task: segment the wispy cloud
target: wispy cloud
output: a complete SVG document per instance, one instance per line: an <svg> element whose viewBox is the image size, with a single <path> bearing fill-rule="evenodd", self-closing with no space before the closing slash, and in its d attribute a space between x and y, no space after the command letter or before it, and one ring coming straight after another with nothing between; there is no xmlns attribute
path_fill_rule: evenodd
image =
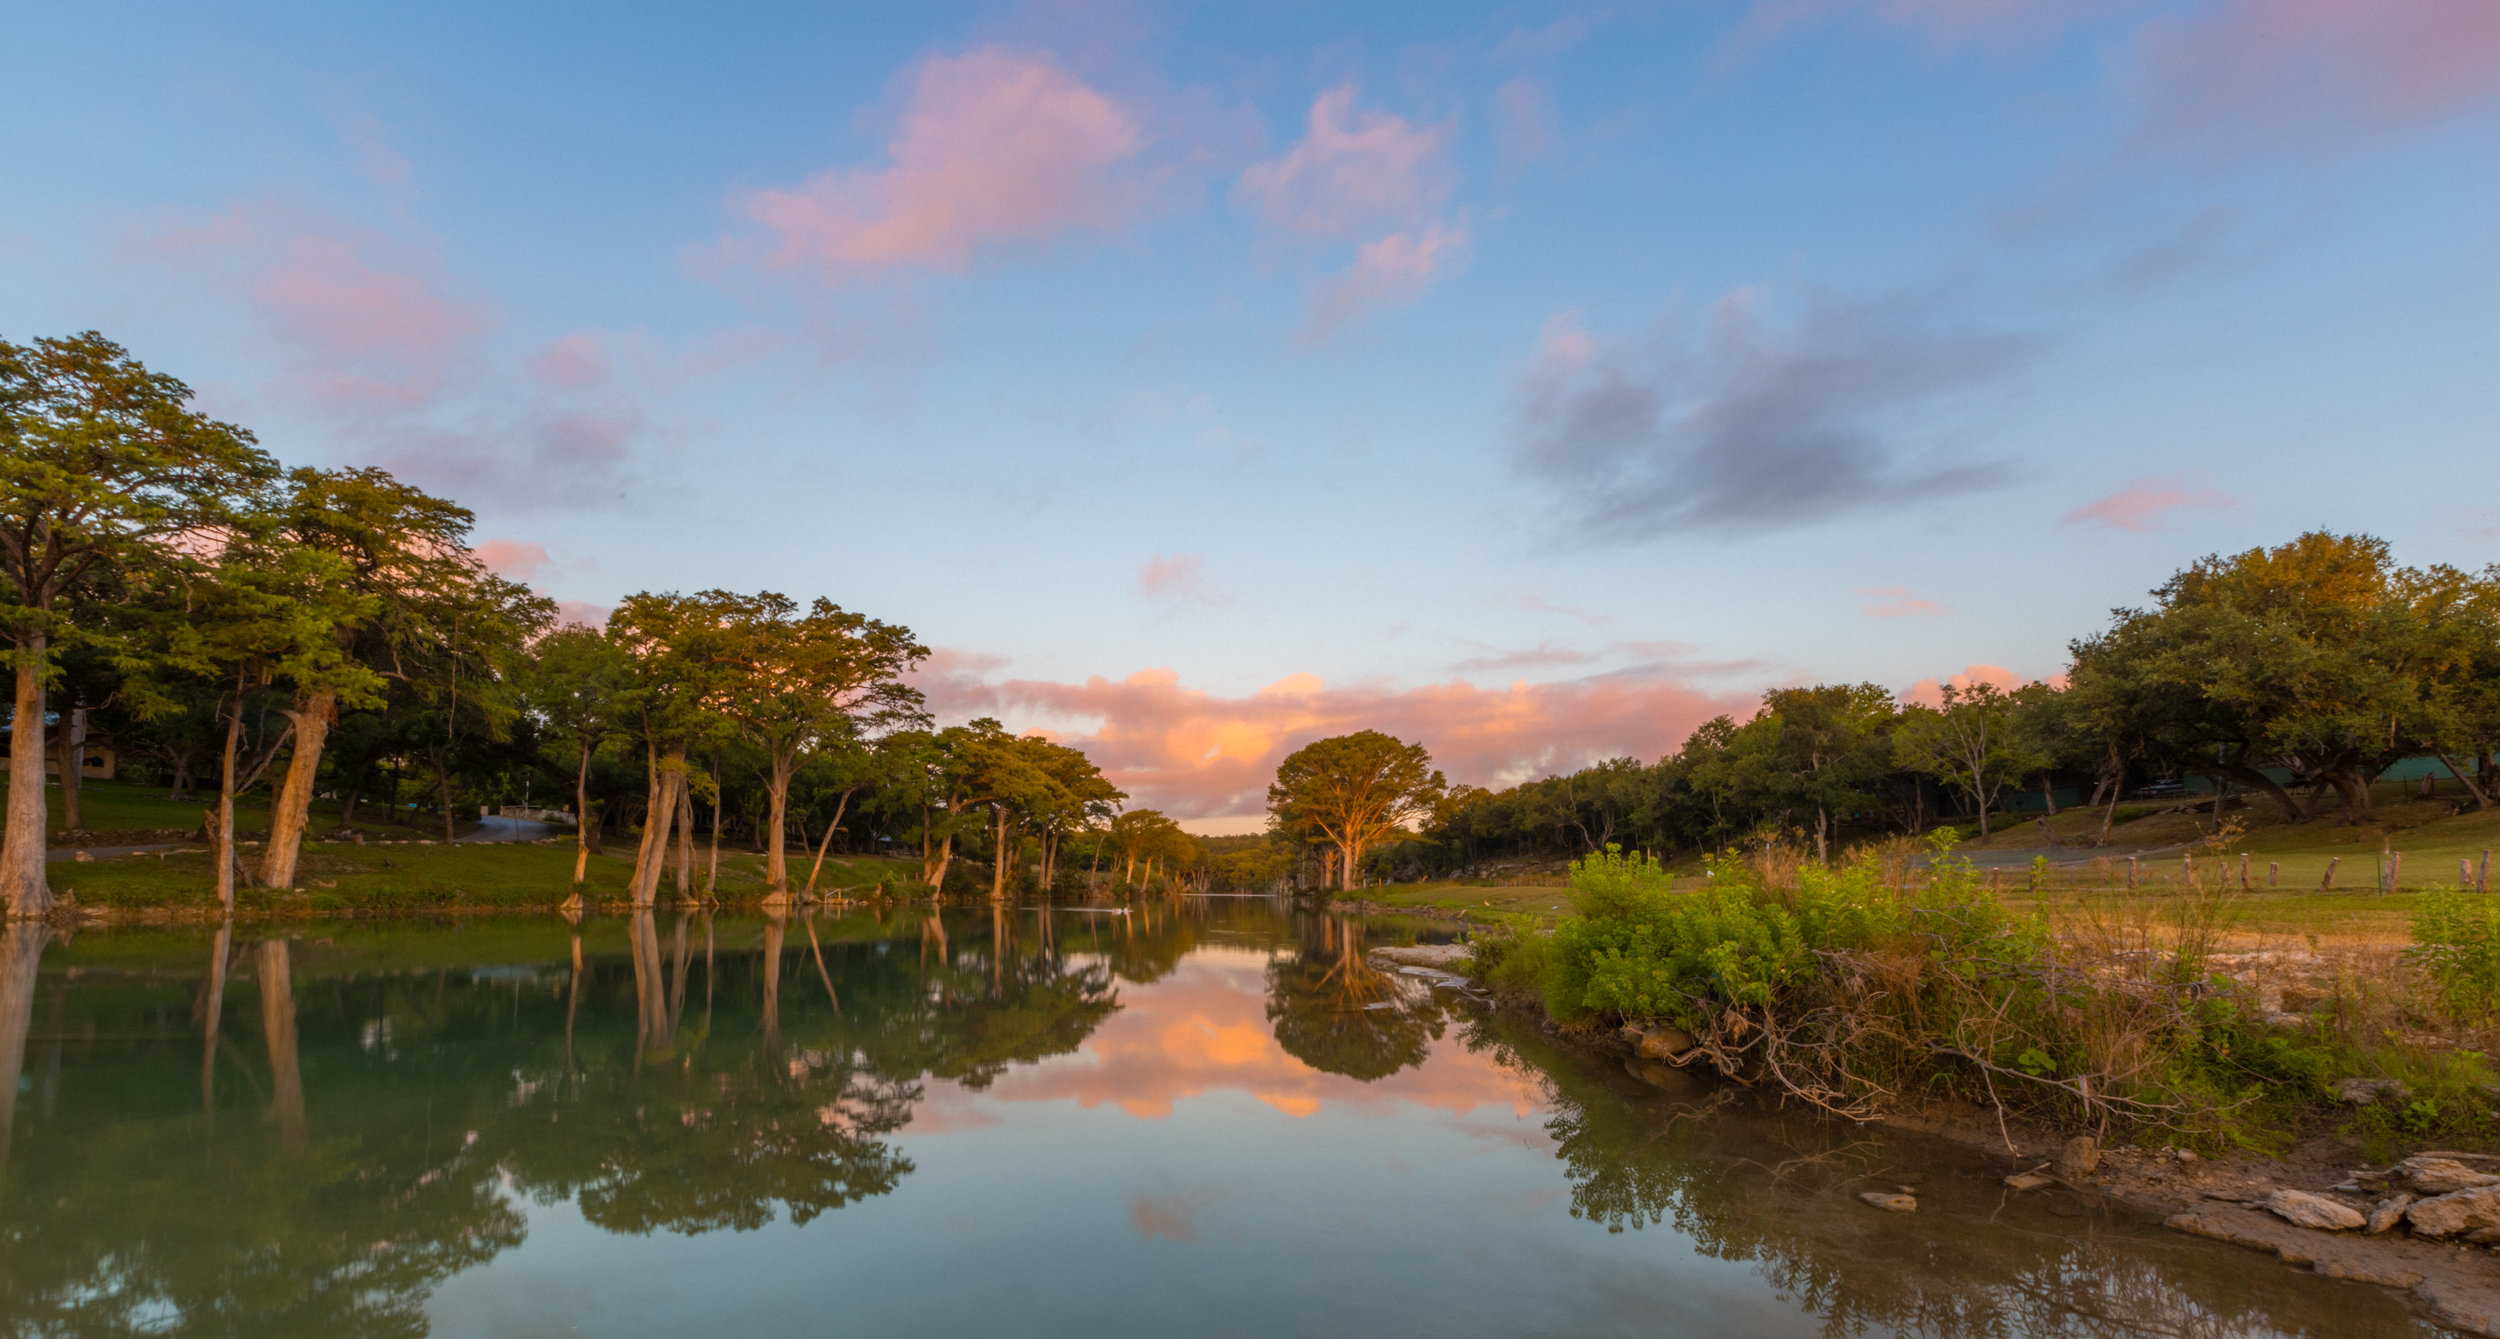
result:
<svg viewBox="0 0 2500 1339"><path fill-rule="evenodd" d="M519 505L570 501L610 493L629 469L634 448L650 431L642 390L615 375L605 337L588 331L564 336L517 360L497 352L497 308L456 280L431 248L278 200L229 203L202 222L146 232L124 255L124 262L169 270L241 305L245 327L267 343L275 371L253 391L264 407L306 415L330 437L419 484L461 497Z"/></svg>
<svg viewBox="0 0 2500 1339"><path fill-rule="evenodd" d="M1364 239L1351 266L1328 282L1314 302L1304 335L1318 342L1378 306L1412 301L1443 276L1469 240L1465 225L1436 218L1456 182L1445 126L1419 125L1387 111L1355 108L1356 89L1346 84L1321 93L1311 106L1306 134L1282 155L1250 166L1240 177L1235 191L1272 226L1317 242Z"/></svg>
<svg viewBox="0 0 2500 1339"><path fill-rule="evenodd" d="M1046 55L984 47L960 55L930 57L918 67L883 166L829 169L794 187L760 190L737 201L740 209L770 230L774 242L762 262L771 268L808 271L836 283L906 269L961 272L984 247L1012 243L1041 244L1072 234L1116 232L1148 207L1154 183L1133 168L1148 139L1140 112L1063 70Z"/></svg>
<svg viewBox="0 0 2500 1339"><path fill-rule="evenodd" d="M2296 136L2342 137L2356 131L2402 129L2488 105L2500 96L2500 7L2487 0L2216 0L2188 18L2156 20L2143 31L2140 54L2153 128L2160 133L2233 142L2275 141Z"/></svg>
<svg viewBox="0 0 2500 1339"><path fill-rule="evenodd" d="M1434 283L1468 244L1468 233L1464 225L1443 226L1435 222L1418 233L1395 233L1360 247L1354 266L1329 283L1314 308L1305 332L1308 339L1319 342L1375 308L1413 301Z"/></svg>
<svg viewBox="0 0 2500 1339"><path fill-rule="evenodd" d="M1139 567L1136 583L1137 594L1149 600L1168 603L1229 604L1232 598L1213 585L1205 573L1206 555L1184 553L1168 556L1157 554Z"/></svg>
<svg viewBox="0 0 2500 1339"><path fill-rule="evenodd" d="M1820 302L1789 330L1772 330L1755 313L1757 294L1742 289L1721 300L1707 347L1696 359L1648 356L1598 340L1569 313L1549 319L1521 388L1516 454L1520 468L1563 493L1574 524L1590 539L1626 541L1677 531L1766 529L1996 487L2009 476L2001 459L1937 446L1954 400L2002 380L2031 356L2033 340L2001 333L1939 332L1900 307Z"/></svg>
<svg viewBox="0 0 2500 1339"><path fill-rule="evenodd" d="M1950 612L1949 608L1940 602L1915 595L1909 588L1896 586L1879 588L1869 587L1856 588L1855 594L1870 597L1863 607L1868 615L1879 618L1895 618L1921 616L1939 616Z"/></svg>
<svg viewBox="0 0 2500 1339"><path fill-rule="evenodd" d="M2115 492L2069 511L2061 519L2061 525L2089 524L2136 534L2150 533L2166 528L2169 514L2181 510L2226 510L2237 506L2237 500L2210 484L2182 472L2140 478Z"/></svg>

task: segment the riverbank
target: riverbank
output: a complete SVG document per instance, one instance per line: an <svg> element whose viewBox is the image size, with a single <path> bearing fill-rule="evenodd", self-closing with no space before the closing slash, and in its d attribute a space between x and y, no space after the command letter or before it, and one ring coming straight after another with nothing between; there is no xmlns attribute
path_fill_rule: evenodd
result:
<svg viewBox="0 0 2500 1339"><path fill-rule="evenodd" d="M1865 862L1837 871L1779 858L1726 862L1683 892L1653 863L1607 856L1580 864L1561 915L1482 928L1464 963L1435 958L1574 1045L1599 1051L1653 1087L1680 1090L1699 1072L1844 1121L1935 1133L2003 1163L2010 1193L2054 1193L2125 1206L2177 1230L2263 1250L2326 1275L2400 1289L2444 1325L2500 1335L2500 1160L2500 1090L2482 1057L2491 1001L2472 993L2471 950L2431 933L2430 946L2275 939L2262 948L2231 943L2234 890L2217 884L2164 898L2146 894L2132 918L2086 904L2058 917L1997 899L1973 866L1948 858L1912 879ZM2403 1160L2444 1151L2455 1158L2424 1177ZM2424 912L2488 921L2487 907L2441 910L2434 900Z"/></svg>

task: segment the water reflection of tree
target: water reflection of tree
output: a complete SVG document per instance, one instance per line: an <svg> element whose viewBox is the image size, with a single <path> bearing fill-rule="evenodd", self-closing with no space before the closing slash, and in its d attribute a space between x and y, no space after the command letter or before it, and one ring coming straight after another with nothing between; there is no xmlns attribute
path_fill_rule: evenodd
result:
<svg viewBox="0 0 2500 1339"><path fill-rule="evenodd" d="M2414 1324L2388 1295L2251 1263L2246 1255L2095 1213L2051 1219L2053 1200L2001 1200L1979 1179L1966 1184L1986 1202L1966 1205L1928 1201L1913 1223L1867 1209L1853 1198L1860 1189L1886 1189L1932 1154L1807 1115L1764 1112L1748 1104L1665 1101L1552 1046L1524 1025L1493 1020L1470 1027L1466 1042L1542 1080L1554 1113L1547 1124L1571 1187L1571 1215L1616 1232L1668 1223L1706 1257L1754 1262L1767 1282L1840 1336L1886 1331L1958 1339L2123 1334L2198 1336L2411 1334Z"/></svg>
<svg viewBox="0 0 2500 1339"><path fill-rule="evenodd" d="M422 1301L434 1283L518 1243L524 1226L470 1146L428 1131L419 1105L356 1100L354 1131L324 1138L304 1118L293 983L283 942L253 951L261 983L257 1049L239 1044L223 1011L197 1021L223 1068L206 1095L245 1118L211 1121L194 1100L189 1047L174 1042L85 1053L49 1118L27 1133L0 1179L0 1223L9 1224L7 1249L0 1252L0 1334L221 1333L248 1335L419 1335L427 1330ZM82 977L66 994L83 1026L105 1034L146 1035L188 1015L178 979L135 974ZM314 1047L337 1040L335 1028L317 1024ZM0 981L0 1030L8 1027L6 981Z"/></svg>
<svg viewBox="0 0 2500 1339"><path fill-rule="evenodd" d="M1370 1082L1422 1063L1445 1028L1444 1015L1428 991L1370 965L1363 955L1361 921L1325 915L1308 924L1297 952L1270 960L1267 1015L1281 1048L1316 1069Z"/></svg>

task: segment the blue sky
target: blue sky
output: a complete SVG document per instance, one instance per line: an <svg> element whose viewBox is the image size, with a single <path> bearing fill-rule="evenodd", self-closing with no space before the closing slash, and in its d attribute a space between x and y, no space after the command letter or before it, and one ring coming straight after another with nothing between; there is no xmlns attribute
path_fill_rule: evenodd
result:
<svg viewBox="0 0 2500 1339"><path fill-rule="evenodd" d="M432 6L400 13L315 5L20 7L0 125L0 338L102 328L294 463L379 463L468 504L505 569L593 612L633 589L772 588L906 622L943 651L925 682L936 704L1083 741L1137 796L1214 827L1251 810L1278 753L1319 733L1373 724L1422 738L1464 780L1504 781L1610 754L1662 755L1700 719L1778 683L2055 674L2066 643L2194 557L2329 527L2382 534L2406 561L2484 564L2500 532L2491 461L2500 426L2500 7L2483 0L1666 0L1635 5Z"/></svg>

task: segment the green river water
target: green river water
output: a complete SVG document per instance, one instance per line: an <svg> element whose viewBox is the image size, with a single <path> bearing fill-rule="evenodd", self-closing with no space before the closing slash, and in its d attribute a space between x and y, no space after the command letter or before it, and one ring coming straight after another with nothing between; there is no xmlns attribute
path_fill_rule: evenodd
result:
<svg viewBox="0 0 2500 1339"><path fill-rule="evenodd" d="M2053 1195L2010 1196L1987 1165L1950 1149L1649 1084L1414 976L1374 970L1362 952L1403 933L1257 899L1208 898L1136 907L715 916L676 914L248 925L217 931L10 929L0 948L0 1326L5 1335L1435 1335L2387 1335L2429 1332L2394 1297ZM1916 1215L1870 1210L1856 1192L1917 1185Z"/></svg>

